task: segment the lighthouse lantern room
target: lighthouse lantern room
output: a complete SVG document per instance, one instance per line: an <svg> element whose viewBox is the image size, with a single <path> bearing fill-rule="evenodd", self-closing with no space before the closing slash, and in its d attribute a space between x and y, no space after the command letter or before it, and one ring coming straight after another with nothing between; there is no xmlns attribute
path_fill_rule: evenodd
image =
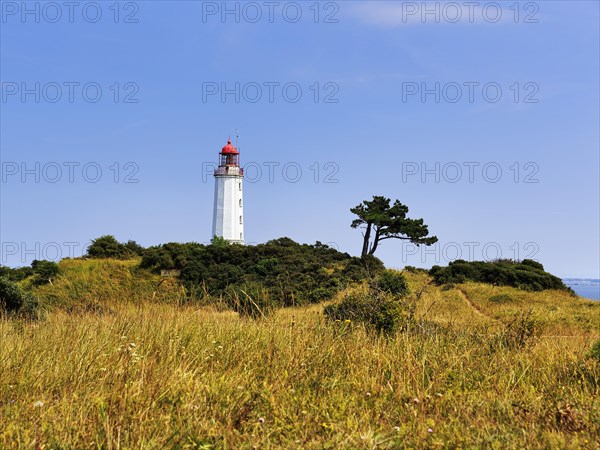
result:
<svg viewBox="0 0 600 450"><path fill-rule="evenodd" d="M219 155L219 167L214 171L215 183L215 189L213 223L213 236L222 237L232 243L244 244L243 204L243 188L242 184L244 172L240 165L240 161L239 152L236 147L231 144L231 139L222 149Z"/></svg>

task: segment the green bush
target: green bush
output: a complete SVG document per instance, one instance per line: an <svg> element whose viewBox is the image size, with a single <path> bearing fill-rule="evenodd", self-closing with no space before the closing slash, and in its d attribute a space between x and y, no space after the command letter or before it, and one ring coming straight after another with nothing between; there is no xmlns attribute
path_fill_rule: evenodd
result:
<svg viewBox="0 0 600 450"><path fill-rule="evenodd" d="M58 275L60 271L58 264L54 262L45 260L34 260L31 265L34 275L34 284L39 285L49 283L51 283L52 279Z"/></svg>
<svg viewBox="0 0 600 450"><path fill-rule="evenodd" d="M37 316L38 304L38 299L32 294L20 288L16 283L11 281L5 277L0 277L0 309L11 315L18 315L27 318L34 318Z"/></svg>
<svg viewBox="0 0 600 450"><path fill-rule="evenodd" d="M0 277L0 308L10 313L18 311L23 306L24 300L23 292L19 286L5 277Z"/></svg>
<svg viewBox="0 0 600 450"><path fill-rule="evenodd" d="M334 296L338 289L335 287L328 287L330 288L323 287L319 287L312 290L308 293L308 300L312 303L317 303L322 301L327 300Z"/></svg>
<svg viewBox="0 0 600 450"><path fill-rule="evenodd" d="M375 276L385 270L384 264L377 258L371 255L367 255L363 257L353 257L349 260L344 269L343 272L344 277L352 281L361 281Z"/></svg>
<svg viewBox="0 0 600 450"><path fill-rule="evenodd" d="M457 284L471 281L506 286L510 286L529 291L539 291L549 289L557 289L572 292L559 278L544 271L542 265L532 260L526 260L519 262L508 260L501 260L489 262L456 260L450 263L447 267L433 266L429 272L436 284L456 283Z"/></svg>
<svg viewBox="0 0 600 450"><path fill-rule="evenodd" d="M133 241L129 241L125 244L118 242L114 236L110 235L105 235L93 240L87 251L87 256L91 258L98 258L127 259L138 255L143 252L143 248Z"/></svg>
<svg viewBox="0 0 600 450"><path fill-rule="evenodd" d="M385 270L376 277L373 282L374 287L382 291L387 292L393 295L404 296L410 292L405 277L401 273L391 270Z"/></svg>
<svg viewBox="0 0 600 450"><path fill-rule="evenodd" d="M544 271L544 266L540 263L536 261L529 259L523 259L525 260L521 261L521 264L530 266L539 270Z"/></svg>
<svg viewBox="0 0 600 450"><path fill-rule="evenodd" d="M414 300L406 296L408 289L403 282L402 275L391 271L386 271L369 283L367 292L356 292L346 295L339 304L329 305L324 309L325 318L330 322L343 322L360 323L379 333L389 334L407 329L413 324L416 306Z"/></svg>
<svg viewBox="0 0 600 450"><path fill-rule="evenodd" d="M41 312L39 308L39 301L36 296L29 292L24 292L23 303L21 308L18 312L18 316L28 319L32 320L41 318Z"/></svg>
<svg viewBox="0 0 600 450"><path fill-rule="evenodd" d="M394 298L384 296L369 297L357 295L347 295L338 305L328 305L323 312L329 321L335 321L360 323L381 333L392 333L398 330L403 323L403 312L401 303Z"/></svg>
<svg viewBox="0 0 600 450"><path fill-rule="evenodd" d="M125 246L130 252L133 255L141 256L143 254L144 248L135 241L131 240L129 240L124 244Z"/></svg>
<svg viewBox="0 0 600 450"><path fill-rule="evenodd" d="M11 281L18 282L23 280L33 275L33 269L30 267L24 266L26 267L12 268L4 266L0 266L0 277L4 277Z"/></svg>

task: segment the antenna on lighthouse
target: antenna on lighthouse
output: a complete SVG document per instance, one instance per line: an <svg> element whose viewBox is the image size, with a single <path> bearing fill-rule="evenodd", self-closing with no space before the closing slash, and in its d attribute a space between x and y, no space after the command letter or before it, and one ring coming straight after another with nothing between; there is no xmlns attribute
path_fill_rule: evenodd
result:
<svg viewBox="0 0 600 450"><path fill-rule="evenodd" d="M239 131L239 129L236 129L236 148L238 147Z"/></svg>

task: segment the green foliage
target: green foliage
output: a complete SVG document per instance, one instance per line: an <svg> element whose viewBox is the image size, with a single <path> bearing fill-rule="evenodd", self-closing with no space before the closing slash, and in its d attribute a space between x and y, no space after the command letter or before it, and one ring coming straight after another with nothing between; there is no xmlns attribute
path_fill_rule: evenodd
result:
<svg viewBox="0 0 600 450"><path fill-rule="evenodd" d="M234 289L238 297L244 299L244 295L239 291L249 284L254 286L259 285L263 288L271 305L286 306L318 302L330 298L348 282L366 279L370 273L379 273L383 268L383 263L375 257L354 258L318 242L314 245L299 244L288 238L280 238L257 246L225 245L218 239L208 246L195 243L181 244L171 243L146 249L142 255L141 267L157 272L163 269L173 269L180 270L180 279L188 291L200 295L208 294L214 297L231 297L228 287Z"/></svg>
<svg viewBox="0 0 600 450"><path fill-rule="evenodd" d="M278 258L263 258L258 261L254 267L255 272L259 275L264 276L268 275L273 274L278 264Z"/></svg>
<svg viewBox="0 0 600 450"><path fill-rule="evenodd" d="M52 261L42 260L34 260L31 265L34 275L34 284L39 285L51 282L53 278L57 276L60 272L58 264Z"/></svg>
<svg viewBox="0 0 600 450"><path fill-rule="evenodd" d="M163 245L148 247L142 254L142 260L140 266L157 272L161 270L181 270L185 269L194 262L199 263L203 260L206 253L206 246L196 243L168 243Z"/></svg>
<svg viewBox="0 0 600 450"><path fill-rule="evenodd" d="M333 297L337 293L339 289L338 284L333 286L325 287L318 287L312 290L307 294L307 298L310 303L316 303L327 300Z"/></svg>
<svg viewBox="0 0 600 450"><path fill-rule="evenodd" d="M525 259L521 261L521 264L530 266L537 269L544 271L544 266L540 263L536 261L529 259Z"/></svg>
<svg viewBox="0 0 600 450"><path fill-rule="evenodd" d="M0 266L0 276L12 282L19 282L31 277L32 277L31 282L35 285L41 285L52 281L60 272L58 264L54 262L45 260L35 260L31 263L31 267L12 268Z"/></svg>
<svg viewBox="0 0 600 450"><path fill-rule="evenodd" d="M135 241L133 240L129 240L124 244L125 246L130 252L133 255L141 256L144 250L144 248Z"/></svg>
<svg viewBox="0 0 600 450"><path fill-rule="evenodd" d="M600 362L600 340L597 340L592 347L590 351L589 356L599 362Z"/></svg>
<svg viewBox="0 0 600 450"><path fill-rule="evenodd" d="M376 278L368 283L366 292L356 290L346 295L339 304L328 305L324 310L325 318L330 322L359 323L379 333L391 334L399 330L407 330L414 322L414 317L416 306L414 300L407 297L408 288L402 275L391 271L385 271Z"/></svg>
<svg viewBox="0 0 600 450"><path fill-rule="evenodd" d="M20 310L18 312L18 317L25 318L31 320L43 317L39 308L39 301L38 297L34 295L30 292L24 291L23 294L23 303Z"/></svg>
<svg viewBox="0 0 600 450"><path fill-rule="evenodd" d="M217 236L215 235L211 240L211 245L222 248L230 245L230 242L221 236Z"/></svg>
<svg viewBox="0 0 600 450"><path fill-rule="evenodd" d="M351 222L351 228L363 227L365 231L363 235L363 244L361 256L373 255L381 241L388 239L398 239L407 240L417 245L433 245L438 239L434 236L428 236L429 232L427 227L422 219L411 219L407 217L408 207L397 200L390 206L390 199L382 196L374 196L371 201L366 200L349 211L359 217Z"/></svg>
<svg viewBox="0 0 600 450"><path fill-rule="evenodd" d="M105 235L93 240L87 251L87 256L91 258L106 259L106 258L117 259L126 259L134 257L143 253L143 248L134 241L129 241L125 244L118 242L114 236L110 235Z"/></svg>
<svg viewBox="0 0 600 450"><path fill-rule="evenodd" d="M5 277L0 277L0 311L4 311L12 315L17 315L28 318L35 318L37 313L38 305L38 300L34 295L20 288L19 285Z"/></svg>
<svg viewBox="0 0 600 450"><path fill-rule="evenodd" d="M401 273L391 270L385 270L374 279L373 283L376 288L384 292L389 292L390 294L402 297L409 293L408 285L405 278Z"/></svg>
<svg viewBox="0 0 600 450"><path fill-rule="evenodd" d="M529 291L540 291L548 289L557 289L572 292L559 278L544 271L541 264L528 260L521 262L509 260L501 260L489 262L478 261L470 262L462 260L457 260L450 263L447 267L433 266L429 272L436 284L455 283L459 284L468 281L472 281L504 286L510 286Z"/></svg>
<svg viewBox="0 0 600 450"><path fill-rule="evenodd" d="M8 312L16 312L23 306L24 300L23 292L17 284L4 277L0 277L0 308Z"/></svg>
<svg viewBox="0 0 600 450"><path fill-rule="evenodd" d="M378 296L374 298L367 297L359 294L349 294L338 305L328 305L324 310L324 314L329 321L333 321L351 323L361 323L378 332L388 333L392 333L397 330L402 312L400 304L393 299L382 296Z"/></svg>
<svg viewBox="0 0 600 450"><path fill-rule="evenodd" d="M12 268L4 266L0 266L0 277L4 277L11 281L18 282L23 280L33 275L33 268L29 267Z"/></svg>
<svg viewBox="0 0 600 450"><path fill-rule="evenodd" d="M419 268L412 266L405 266L403 270L404 270L410 273L428 273L428 271L427 269Z"/></svg>
<svg viewBox="0 0 600 450"><path fill-rule="evenodd" d="M385 270L385 267L382 261L371 255L366 255L360 258L354 256L349 260L344 269L343 272L344 277L352 281L359 281L373 277Z"/></svg>

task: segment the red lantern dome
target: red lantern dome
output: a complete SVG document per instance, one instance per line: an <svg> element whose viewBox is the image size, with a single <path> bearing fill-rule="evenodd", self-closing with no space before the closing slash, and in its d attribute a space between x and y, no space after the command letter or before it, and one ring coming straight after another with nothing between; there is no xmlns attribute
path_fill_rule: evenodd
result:
<svg viewBox="0 0 600 450"><path fill-rule="evenodd" d="M228 139L227 145L222 148L221 154L239 154L239 153L235 146L232 145L230 139Z"/></svg>
<svg viewBox="0 0 600 450"><path fill-rule="evenodd" d="M215 171L215 176L224 175L228 175L243 176L243 170L240 166L240 157L239 152L236 147L231 144L231 140L229 139L227 144L222 149L219 155L219 167Z"/></svg>

